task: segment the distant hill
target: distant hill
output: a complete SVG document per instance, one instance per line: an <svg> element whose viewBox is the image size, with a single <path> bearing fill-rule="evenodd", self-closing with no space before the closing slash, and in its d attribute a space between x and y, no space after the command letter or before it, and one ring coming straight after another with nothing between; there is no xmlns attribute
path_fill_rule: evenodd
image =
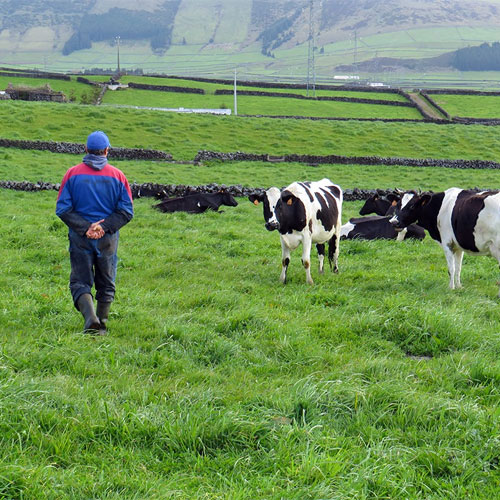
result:
<svg viewBox="0 0 500 500"><path fill-rule="evenodd" d="M454 49L496 41L493 37L500 27L500 0L313 0L298 0L145 0L138 2L131 0L0 0L0 63L25 64L30 60L70 68L89 64L106 65L113 61L117 36L124 47L123 54L131 54L125 59L132 65L132 60L146 63L149 56L153 57L151 64L170 61L175 56L175 68L182 64L193 71L200 61L210 60L214 68L216 58L223 55L228 66L247 64L283 72L287 69L304 71L304 54L308 46L310 25L313 30L318 67L333 68L343 61L350 64L381 57L397 57L411 54L416 59L430 55L436 56ZM430 29L441 35L432 40L424 33ZM91 57L93 49L99 57Z"/></svg>

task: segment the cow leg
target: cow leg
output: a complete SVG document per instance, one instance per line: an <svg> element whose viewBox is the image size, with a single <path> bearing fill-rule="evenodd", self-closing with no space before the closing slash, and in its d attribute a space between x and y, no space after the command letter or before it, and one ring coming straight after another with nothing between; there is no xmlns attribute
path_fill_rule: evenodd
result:
<svg viewBox="0 0 500 500"><path fill-rule="evenodd" d="M399 230L396 240L397 241L399 242L404 240L407 233L407 228L403 228L400 232Z"/></svg>
<svg viewBox="0 0 500 500"><path fill-rule="evenodd" d="M290 249L286 243L284 241L282 237L281 239L282 255L282 269L280 277L280 281L284 284L286 284L286 281L287 269L290 262L290 253L291 253Z"/></svg>
<svg viewBox="0 0 500 500"><path fill-rule="evenodd" d="M310 237L304 237L302 243L303 247L302 252L302 263L305 269L306 273L306 282L311 285L315 284L314 283L311 276L310 263L310 256L312 244L312 241Z"/></svg>
<svg viewBox="0 0 500 500"><path fill-rule="evenodd" d="M335 273L339 273L338 264L339 249L340 231L340 226L337 232L332 237L329 241L329 255L328 253L330 269Z"/></svg>
<svg viewBox="0 0 500 500"><path fill-rule="evenodd" d="M318 250L319 266L319 273L322 274L324 273L324 266L325 248L325 244L316 244L317 252Z"/></svg>
<svg viewBox="0 0 500 500"><path fill-rule="evenodd" d="M455 289L456 262L455 252L447 245L443 245L443 248L447 262L449 278L449 289Z"/></svg>
<svg viewBox="0 0 500 500"><path fill-rule="evenodd" d="M455 264L455 284L456 288L462 288L461 279L461 270L463 257L464 253L463 250L457 250L454 252Z"/></svg>

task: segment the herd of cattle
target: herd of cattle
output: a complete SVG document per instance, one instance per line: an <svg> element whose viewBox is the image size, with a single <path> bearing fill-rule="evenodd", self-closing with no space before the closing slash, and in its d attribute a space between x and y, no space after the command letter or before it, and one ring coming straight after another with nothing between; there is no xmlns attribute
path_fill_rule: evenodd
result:
<svg viewBox="0 0 500 500"><path fill-rule="evenodd" d="M341 225L343 194L341 188L326 178L316 182L295 182L282 189L272 187L263 192L250 195L248 199L256 205L262 203L266 229L279 231L282 250L282 269L280 279L285 284L291 252L302 243L302 263L305 269L307 283L312 284L310 257L312 244L316 244L319 260L319 272L324 273L325 246L328 242L328 258L331 270L338 273L339 240L344 239L395 239L399 241L407 238L424 239L426 229L432 238L440 244L446 256L450 280L448 285L453 289L461 286L460 278L462 262L464 252L479 255L491 255L500 263L500 192L468 190L453 188L437 193L396 192L385 196L375 195L368 199L360 210L360 218L351 218L346 224ZM154 206L162 211L169 212L181 210L193 213L200 213L209 209L217 211L221 205L237 206L237 202L228 191L211 194L194 194L179 198L165 200Z"/></svg>

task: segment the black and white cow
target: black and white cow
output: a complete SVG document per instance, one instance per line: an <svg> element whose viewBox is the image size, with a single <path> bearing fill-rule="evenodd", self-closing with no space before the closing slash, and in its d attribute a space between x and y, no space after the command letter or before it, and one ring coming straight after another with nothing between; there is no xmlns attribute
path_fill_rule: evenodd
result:
<svg viewBox="0 0 500 500"><path fill-rule="evenodd" d="M461 287L460 275L464 251L476 255L492 255L500 264L500 191L486 191L480 192L453 187L443 192L419 194L408 193L403 196L396 209L396 213L391 219L391 223L397 228L404 227L411 223L416 222L427 230L432 238L440 244L444 251L447 262L450 280L449 285L451 289Z"/></svg>
<svg viewBox="0 0 500 500"><path fill-rule="evenodd" d="M290 260L290 253L302 243L302 262L306 272L306 280L308 284L313 284L310 268L310 255L312 244L316 244L319 258L319 272L324 273L325 242L329 243L328 259L333 272L338 272L338 260L343 194L341 188L325 178L320 181L314 182L294 182L281 191L274 186L261 194L248 196L255 205L263 201L265 226L270 231L277 229L280 234L282 253L282 271L279 279L285 284L287 270Z"/></svg>
<svg viewBox="0 0 500 500"><path fill-rule="evenodd" d="M409 225L405 231L397 231L390 222L391 216L377 216L369 216L358 218L351 218L348 223L342 225L340 235L341 239L361 239L365 240L384 239L395 239L399 241L405 239L417 239L421 240L425 238L425 230L416 224Z"/></svg>
<svg viewBox="0 0 500 500"><path fill-rule="evenodd" d="M237 206L238 204L234 197L228 191L222 191L215 193L199 193L187 195L182 197L167 199L162 201L153 207L163 212L171 212L184 211L190 213L203 213L208 209L217 211L221 205L233 206Z"/></svg>

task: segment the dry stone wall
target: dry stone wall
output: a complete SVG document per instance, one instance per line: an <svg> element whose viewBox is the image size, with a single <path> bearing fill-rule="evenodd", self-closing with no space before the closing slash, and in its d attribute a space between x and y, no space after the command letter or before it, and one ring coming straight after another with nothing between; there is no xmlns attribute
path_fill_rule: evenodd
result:
<svg viewBox="0 0 500 500"><path fill-rule="evenodd" d="M226 153L209 151L199 151L195 158L195 162L212 161L233 162L237 161L292 162L314 164L349 164L399 166L426 167L438 167L464 169L500 169L500 163L482 160L442 159L423 158L421 159L411 158L370 156L356 157L337 155L308 155L286 154L279 158L268 154L258 154L239 152Z"/></svg>
<svg viewBox="0 0 500 500"><path fill-rule="evenodd" d="M332 101L356 103L374 104L409 107L418 107L412 102L393 101L387 100L351 97L320 96L314 97L306 96L299 94L287 93L271 92L255 91L239 90L237 95L250 96L259 96L283 98L301 99L305 100L320 101ZM217 89L214 95L232 95L234 90L228 89Z"/></svg>
<svg viewBox="0 0 500 500"><path fill-rule="evenodd" d="M198 88L183 87L171 86L166 86L143 84L139 83L129 82L127 87L145 90L161 91L166 92L188 93L195 94L205 94L204 89Z"/></svg>
<svg viewBox="0 0 500 500"><path fill-rule="evenodd" d="M176 197L199 193L215 193L223 189L236 197L247 197L253 194L263 193L268 188L250 187L246 187L239 185L232 185L228 186L223 184L189 185L163 184L149 183L140 184L132 183L131 188L134 199L148 197L153 197L158 199L168 197ZM58 191L60 187L60 183L49 183L41 181L35 183L26 181L0 181L0 188L9 189L27 192L35 192L51 190ZM384 195L395 192L395 189L355 189L345 189L343 192L344 201L353 201L366 200L375 194Z"/></svg>
<svg viewBox="0 0 500 500"><path fill-rule="evenodd" d="M83 144L66 142L40 141L17 140L5 139L0 138L0 147L36 150L43 150L56 153L73 154L85 154L85 149ZM109 154L110 159L137 160L161 160L172 161L172 155L163 151L146 149L132 148L125 148L111 147Z"/></svg>

